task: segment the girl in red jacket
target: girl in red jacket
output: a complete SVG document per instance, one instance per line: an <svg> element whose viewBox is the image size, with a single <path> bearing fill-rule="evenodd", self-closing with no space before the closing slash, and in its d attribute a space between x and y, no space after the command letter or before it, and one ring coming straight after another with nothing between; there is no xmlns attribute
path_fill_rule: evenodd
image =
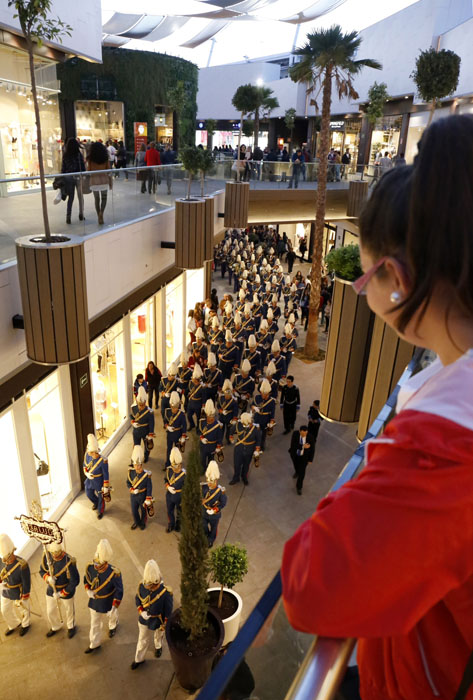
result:
<svg viewBox="0 0 473 700"><path fill-rule="evenodd" d="M389 423L383 435L367 444L367 464L359 477L321 501L314 515L303 524L285 546L282 568L284 605L291 624L300 630L330 637L357 637L361 699L366 700L453 700L473 647L473 117L461 115L439 120L425 132L415 166L395 168L381 178L361 218L361 258L364 275L353 285L357 293L366 293L369 307L411 344L432 349L438 355L435 363L411 379L400 394L395 418Z"/></svg>

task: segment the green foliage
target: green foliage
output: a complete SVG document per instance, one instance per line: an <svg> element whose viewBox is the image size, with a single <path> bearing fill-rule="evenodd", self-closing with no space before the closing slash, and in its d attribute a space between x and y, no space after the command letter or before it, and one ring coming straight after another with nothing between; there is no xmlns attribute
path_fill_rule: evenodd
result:
<svg viewBox="0 0 473 700"><path fill-rule="evenodd" d="M211 173L214 168L215 160L213 154L211 150L207 150L197 149L200 150L200 162L199 171L203 174Z"/></svg>
<svg viewBox="0 0 473 700"><path fill-rule="evenodd" d="M224 544L212 550L210 564L210 571L212 579L220 585L230 589L243 580L248 571L248 560L246 548L238 545L228 544Z"/></svg>
<svg viewBox="0 0 473 700"><path fill-rule="evenodd" d="M354 244L349 245L334 249L325 257L325 262L329 272L333 272L342 279L352 282L362 275L359 246Z"/></svg>
<svg viewBox="0 0 473 700"><path fill-rule="evenodd" d="M256 98L256 86L250 84L246 84L238 87L232 99L233 106L241 113L245 115L253 111Z"/></svg>
<svg viewBox="0 0 473 700"><path fill-rule="evenodd" d="M249 138L254 134L255 124L254 120L247 120L243 123L242 127L242 131L243 135L247 138Z"/></svg>
<svg viewBox="0 0 473 700"><path fill-rule="evenodd" d="M195 123L197 108L196 101L198 74L197 66L190 62L180 58L148 51L135 51L122 48L102 47L102 64L93 63L77 58L73 58L57 65L58 78L61 82L61 92L59 96L60 101L92 100L116 100L124 102L125 138L127 150L132 152L134 143L133 122L148 122L148 137L153 141L155 132L155 105L171 106L168 94L179 81L183 83L187 97L180 118L180 142L182 146L195 144Z"/></svg>
<svg viewBox="0 0 473 700"><path fill-rule="evenodd" d="M353 77L360 73L363 67L381 69L381 64L373 59L355 59L361 44L362 40L356 31L345 33L339 25L335 25L327 29L320 29L307 35L307 43L294 51L296 56L301 56L302 60L291 67L288 73L294 82L303 82L308 84L307 94L317 92L323 81L326 71L330 72L337 88L340 99L347 97L353 100L358 99L359 95L354 88ZM313 100L314 106L318 109L317 102Z"/></svg>
<svg viewBox="0 0 473 700"><path fill-rule="evenodd" d="M72 31L72 27L58 18L54 20L47 17L51 11L52 0L8 0L8 7L14 7L15 11L14 18L18 19L23 33L27 41L31 41L41 47L44 40L62 42L61 34L71 35Z"/></svg>
<svg viewBox="0 0 473 700"><path fill-rule="evenodd" d="M207 625L207 609L208 543L204 533L202 522L202 494L200 482L201 468L200 452L198 442L194 440L187 465L185 482L182 499L182 513L181 536L179 543L179 552L181 563L181 623L184 629L188 630L190 639L195 639L201 636Z"/></svg>
<svg viewBox="0 0 473 700"><path fill-rule="evenodd" d="M262 86L256 86L254 94L254 105L251 112L254 112L256 117L258 112L261 111L262 117L267 118L272 110L280 106L277 98L273 96L273 89Z"/></svg>
<svg viewBox="0 0 473 700"><path fill-rule="evenodd" d="M421 98L426 102L430 102L447 97L453 93L457 87L459 78L461 58L454 52L450 50L444 50L437 51L433 48L421 52L416 60L416 66L410 77L414 80Z"/></svg>
<svg viewBox="0 0 473 700"><path fill-rule="evenodd" d="M389 98L387 90L387 85L383 82L379 84L375 81L373 85L369 88L368 93L369 102L365 110L366 115L370 123L373 124L383 116L385 103Z"/></svg>
<svg viewBox="0 0 473 700"><path fill-rule="evenodd" d="M214 135L217 125L217 120L213 119L207 119L206 122L206 126L207 134L210 136Z"/></svg>
<svg viewBox="0 0 473 700"><path fill-rule="evenodd" d="M181 160L185 169L186 170L194 175L198 173L201 168L202 159L201 155L203 151L195 146L191 146L183 149L181 153Z"/></svg>
<svg viewBox="0 0 473 700"><path fill-rule="evenodd" d="M295 125L296 109L292 108L290 108L286 110L284 118L285 125L290 132L292 132L294 128Z"/></svg>

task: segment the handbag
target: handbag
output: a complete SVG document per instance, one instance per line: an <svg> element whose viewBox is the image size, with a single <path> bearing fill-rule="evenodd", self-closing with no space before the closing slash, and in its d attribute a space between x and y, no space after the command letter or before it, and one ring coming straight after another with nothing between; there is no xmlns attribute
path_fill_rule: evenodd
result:
<svg viewBox="0 0 473 700"><path fill-rule="evenodd" d="M90 194L92 191L90 185L90 176L86 175L87 176L81 176L80 178L82 195Z"/></svg>

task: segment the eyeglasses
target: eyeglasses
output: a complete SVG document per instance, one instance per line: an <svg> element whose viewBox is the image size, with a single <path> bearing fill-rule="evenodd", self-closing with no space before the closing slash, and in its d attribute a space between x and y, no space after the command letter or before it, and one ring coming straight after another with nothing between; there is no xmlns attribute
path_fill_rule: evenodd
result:
<svg viewBox="0 0 473 700"><path fill-rule="evenodd" d="M353 282L352 286L357 295L366 295L366 286L371 279L378 270L385 262L387 259L386 255L379 260L361 276Z"/></svg>

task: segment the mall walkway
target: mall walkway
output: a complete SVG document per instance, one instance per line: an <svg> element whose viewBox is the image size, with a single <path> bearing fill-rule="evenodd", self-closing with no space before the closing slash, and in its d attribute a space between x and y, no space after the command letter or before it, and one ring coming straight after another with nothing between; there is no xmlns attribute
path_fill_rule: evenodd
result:
<svg viewBox="0 0 473 700"><path fill-rule="evenodd" d="M190 697L174 682L172 665L166 644L159 660L150 653L145 665L134 672L130 670L137 638L137 619L134 597L146 559L156 558L166 581L175 591L175 607L179 605L180 568L177 533L165 533L167 521L164 501L163 466L164 435L160 415L157 411L157 438L148 467L152 470L156 514L145 531L130 531L131 516L125 479L132 447L131 431L127 433L109 458L111 483L113 487L112 500L102 521L98 521L82 491L59 523L66 528L67 551L76 556L81 578L86 564L93 556L98 539L108 537L114 551L113 563L122 571L125 591L117 634L113 639L104 638L102 649L91 657L83 654L88 644L89 620L86 595L82 585L76 591L76 606L78 634L70 641L62 631L49 640L45 638L48 626L45 614L45 585L38 573L40 552L30 562L33 575L31 607L43 619L33 616L30 633L22 638L15 634L8 638L3 635L4 625L0 626L0 662L2 670L2 696L7 700L49 700L57 695L72 700L137 700L183 700ZM223 511L217 542L242 543L248 550L249 572L243 583L236 588L244 600L243 619L248 615L279 567L283 544L301 522L311 514L320 498L325 495L357 445L352 427L325 422L320 430L313 467L308 470L302 497L297 495L292 477L293 469L287 452L290 436L283 436L282 416L278 407L276 428L257 471L251 466L248 488L241 485L227 486L232 474L232 448L225 449L221 483L227 487L228 505ZM271 675L267 671L268 661L262 649L259 663L251 666L256 682L254 697L260 700L278 700L279 679L294 671L283 636L280 644L271 643ZM323 372L323 363L309 364L294 358L291 367L301 391L302 402L299 423L305 420L310 403L319 396ZM308 637L294 632L293 636L298 646L307 646ZM219 281L215 282L219 295L228 290L228 285ZM275 636L288 633L276 628ZM278 649L278 659L274 658L274 649Z"/></svg>

